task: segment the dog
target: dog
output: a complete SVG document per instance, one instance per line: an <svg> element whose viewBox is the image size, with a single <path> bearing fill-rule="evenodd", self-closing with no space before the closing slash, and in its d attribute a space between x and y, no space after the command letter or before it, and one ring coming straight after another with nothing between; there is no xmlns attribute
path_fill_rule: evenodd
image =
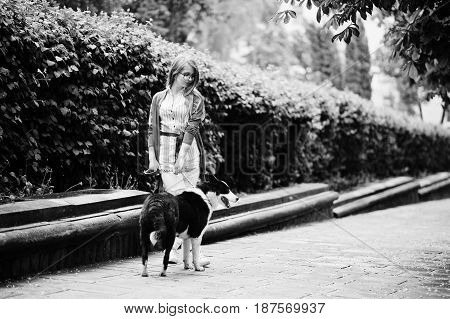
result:
<svg viewBox="0 0 450 319"><path fill-rule="evenodd" d="M205 181L199 183L197 187L188 189L176 196L166 193L152 194L145 200L140 215L140 238L142 251L143 277L148 277L147 269L148 253L150 243L154 246L158 240L161 240L162 246L165 251L163 259L163 268L159 275L165 278L169 261L169 254L172 247L177 236L183 239L183 256L185 269L192 269L190 262L190 251L192 246L193 267L197 272L206 270L200 264L199 259L200 243L202 236L205 231L211 217L213 211L222 208L230 208L232 203L236 203L239 198L231 192L230 188L225 182L218 179L213 175L206 175Z"/></svg>

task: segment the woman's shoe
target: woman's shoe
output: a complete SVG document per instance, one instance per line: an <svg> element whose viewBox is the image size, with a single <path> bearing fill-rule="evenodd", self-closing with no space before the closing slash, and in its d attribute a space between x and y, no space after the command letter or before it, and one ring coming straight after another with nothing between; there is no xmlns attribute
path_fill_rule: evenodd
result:
<svg viewBox="0 0 450 319"><path fill-rule="evenodd" d="M180 260L180 255L178 251L178 249L180 249L183 242L183 240L177 237L176 236L174 244L170 252L169 257L169 264L178 264Z"/></svg>
<svg viewBox="0 0 450 319"><path fill-rule="evenodd" d="M210 260L206 257L202 255L200 257L200 262L199 260L200 266L205 267L209 267L210 264Z"/></svg>
<svg viewBox="0 0 450 319"><path fill-rule="evenodd" d="M178 264L180 259L180 256L178 250L172 249L171 250L169 255L169 259L168 263L171 264Z"/></svg>

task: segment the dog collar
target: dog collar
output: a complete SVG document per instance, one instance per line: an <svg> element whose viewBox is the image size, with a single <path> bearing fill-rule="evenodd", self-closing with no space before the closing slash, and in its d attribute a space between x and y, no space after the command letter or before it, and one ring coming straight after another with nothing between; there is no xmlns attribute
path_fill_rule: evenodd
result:
<svg viewBox="0 0 450 319"><path fill-rule="evenodd" d="M212 204L209 199L200 189L196 188L192 188L187 190L188 191L195 193L202 197L202 198L208 206L210 211L212 211Z"/></svg>

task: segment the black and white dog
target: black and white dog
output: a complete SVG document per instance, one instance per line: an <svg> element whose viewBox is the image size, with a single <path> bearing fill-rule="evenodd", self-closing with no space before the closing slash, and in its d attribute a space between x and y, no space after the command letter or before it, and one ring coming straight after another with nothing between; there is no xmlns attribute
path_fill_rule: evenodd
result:
<svg viewBox="0 0 450 319"><path fill-rule="evenodd" d="M204 269L199 262L200 239L206 229L213 211L219 208L230 208L230 203L235 203L239 199L236 195L232 193L228 185L224 182L211 175L207 175L205 182L199 183L198 188L191 188L176 196L167 193L153 194L148 197L144 203L140 216L140 237L142 252L142 262L144 267L142 272L142 276L148 276L147 269L148 253L150 242L155 245L158 240L162 240L162 246L165 251L163 262L163 268L160 275L165 277L169 260L169 254L172 247L177 236L183 239L183 256L185 269L192 269L190 262L190 250L192 245L193 264L196 271L203 271Z"/></svg>

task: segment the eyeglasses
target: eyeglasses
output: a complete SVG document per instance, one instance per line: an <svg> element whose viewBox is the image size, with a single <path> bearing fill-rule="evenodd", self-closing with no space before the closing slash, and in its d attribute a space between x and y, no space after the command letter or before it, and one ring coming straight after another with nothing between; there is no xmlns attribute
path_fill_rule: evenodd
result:
<svg viewBox="0 0 450 319"><path fill-rule="evenodd" d="M188 72L181 73L185 79L193 80L194 79L194 75Z"/></svg>

